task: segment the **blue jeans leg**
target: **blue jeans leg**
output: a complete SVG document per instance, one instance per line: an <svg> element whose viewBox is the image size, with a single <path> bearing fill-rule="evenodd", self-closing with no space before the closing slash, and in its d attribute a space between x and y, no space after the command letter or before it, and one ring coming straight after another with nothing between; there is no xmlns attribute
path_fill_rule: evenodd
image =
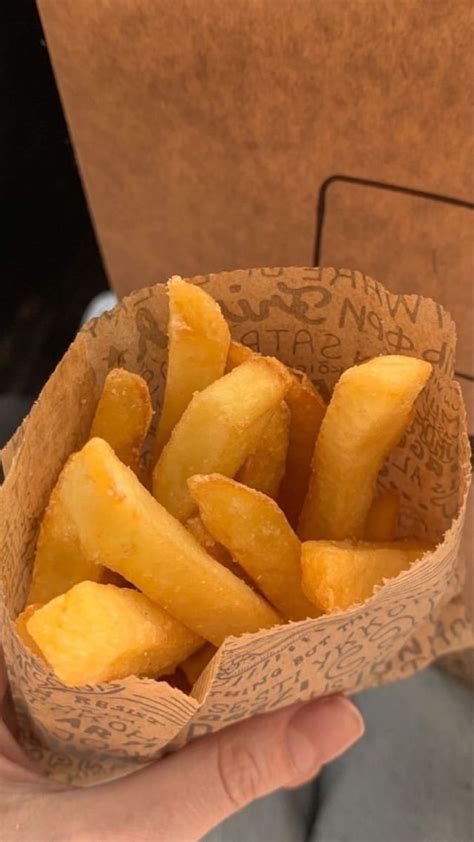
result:
<svg viewBox="0 0 474 842"><path fill-rule="evenodd" d="M324 770L320 784L320 802L310 842L472 842L474 836L473 817L474 695L472 689L437 668L429 668L410 679L362 693L355 700L366 721L366 735L352 750Z"/></svg>

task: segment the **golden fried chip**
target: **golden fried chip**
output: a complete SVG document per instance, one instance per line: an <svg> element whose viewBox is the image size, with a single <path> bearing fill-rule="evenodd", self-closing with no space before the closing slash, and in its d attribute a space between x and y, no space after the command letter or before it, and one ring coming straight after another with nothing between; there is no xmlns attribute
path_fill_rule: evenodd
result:
<svg viewBox="0 0 474 842"><path fill-rule="evenodd" d="M413 562L435 548L431 544L419 541L403 541L381 544L341 542L320 540L304 542L302 546L302 579L303 589L307 597L324 613L346 610L352 606L365 601L373 594L376 587L383 584L385 579L396 577L402 571L408 569Z"/></svg>
<svg viewBox="0 0 474 842"><path fill-rule="evenodd" d="M313 384L305 374L296 369L287 368L292 378L291 384L285 398L290 414L285 470L279 486L277 501L292 526L296 528L307 490L311 471L311 461L317 436L326 410L326 405ZM261 356L241 343L231 341L227 361L227 372L232 370L247 360ZM258 489L270 495L275 496L260 486ZM257 487L251 483L245 482L253 487ZM239 481L245 481L238 476Z"/></svg>
<svg viewBox="0 0 474 842"><path fill-rule="evenodd" d="M101 579L103 572L102 568L95 563L94 557L88 557L83 551L74 525L64 507L62 496L62 491L77 455L72 455L65 465L53 490L41 524L35 555L32 577L26 604L37 603L43 604L66 591L79 582L87 579L94 581Z"/></svg>
<svg viewBox="0 0 474 842"><path fill-rule="evenodd" d="M27 630L58 677L67 685L83 685L119 679L132 675L156 677L165 672L171 672L185 658L202 646L204 641L138 591L85 581L38 609L27 621Z"/></svg>
<svg viewBox="0 0 474 842"><path fill-rule="evenodd" d="M164 509L139 482L133 473L118 460L109 446L99 438L87 443L75 458L63 495L65 503L84 547L102 565L116 571L185 625L218 646L228 635L236 635L269 627L279 622L281 618L268 604L228 570L209 556L185 527Z"/></svg>
<svg viewBox="0 0 474 842"><path fill-rule="evenodd" d="M229 329L217 303L204 289L184 281L177 276L168 281L169 303L169 313L168 332L169 339L167 379L162 411L158 425L154 449L154 462L156 462L173 429L179 420L195 393L201 391L223 375L230 341Z"/></svg>
<svg viewBox="0 0 474 842"><path fill-rule="evenodd" d="M285 472L281 483L277 500L287 517L291 525L296 528L307 490L311 471L311 461L315 444L326 409L325 403L307 376L295 370L291 370L293 377L292 384L286 396L286 401L290 411L289 440Z"/></svg>
<svg viewBox="0 0 474 842"><path fill-rule="evenodd" d="M376 497L374 499L368 513L365 526L365 532L364 536L367 541L394 541L396 534L400 511L400 496L397 490L391 489L383 492Z"/></svg>
<svg viewBox="0 0 474 842"><path fill-rule="evenodd" d="M277 496L285 470L289 440L290 413L286 402L282 401L274 412L263 431L254 452L249 456L238 472L236 477L238 481L273 498Z"/></svg>
<svg viewBox="0 0 474 842"><path fill-rule="evenodd" d="M186 521L184 525L211 557L217 561L230 569L230 565L235 564L232 560L230 555L226 549L214 539L205 526L200 516L194 515Z"/></svg>
<svg viewBox="0 0 474 842"><path fill-rule="evenodd" d="M226 364L226 371L227 373L243 363L253 358L262 356L245 345L232 340L229 346Z"/></svg>
<svg viewBox="0 0 474 842"><path fill-rule="evenodd" d="M27 647L38 657L43 658L43 655L35 641L27 629L27 623L29 620L38 609L42 607L40 603L28 605L20 615L15 619L15 628L17 633Z"/></svg>
<svg viewBox="0 0 474 842"><path fill-rule="evenodd" d="M110 371L107 375L91 428L90 437L99 437L107 441L121 461L139 475L140 471L140 455L152 419L152 408L148 386L143 378L124 369L117 368Z"/></svg>
<svg viewBox="0 0 474 842"><path fill-rule="evenodd" d="M185 522L185 526L209 555L253 588L253 582L247 574L233 558L225 547L216 541L205 526L199 515L194 515Z"/></svg>
<svg viewBox="0 0 474 842"><path fill-rule="evenodd" d="M306 599L301 587L300 543L277 504L270 498L229 478L216 474L192 477L189 481L190 490L199 507L202 520L215 539L226 547L271 603L289 619L298 620L317 615L313 605Z"/></svg>
<svg viewBox="0 0 474 842"><path fill-rule="evenodd" d="M187 486L187 479L194 474L216 472L233 476L254 450L263 430L288 389L291 381L285 367L275 359L262 357L249 360L195 395L174 430L170 440L163 450L153 473L153 495L170 513L183 522L192 515L196 508Z"/></svg>
<svg viewBox="0 0 474 842"><path fill-rule="evenodd" d="M186 677L192 687L216 653L216 648L211 644L207 644L189 657L186 660L180 664L180 668Z"/></svg>
<svg viewBox="0 0 474 842"><path fill-rule="evenodd" d="M299 533L302 540L322 538L339 540L362 537L368 512L373 498L377 475L383 463L406 429L412 417L414 402L429 378L432 368L428 362L411 357L390 355L378 357L344 372L337 384L321 426L314 453L310 483L300 520Z"/></svg>

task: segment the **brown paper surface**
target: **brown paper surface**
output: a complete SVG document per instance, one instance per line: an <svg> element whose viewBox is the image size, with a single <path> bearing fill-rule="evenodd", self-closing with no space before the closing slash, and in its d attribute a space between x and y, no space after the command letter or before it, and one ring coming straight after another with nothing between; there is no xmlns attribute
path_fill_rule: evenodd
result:
<svg viewBox="0 0 474 842"><path fill-rule="evenodd" d="M472 64L472 0L376 0L297 0L232 1L211 0L37 0L46 37L84 183L110 279L120 294L177 272L184 275L243 266L304 264L312 260L318 191L325 180L339 173L473 201ZM324 263L354 266L390 282L390 276L363 262L359 251L354 262L336 250L336 258L323 253ZM397 266L401 241L396 230L386 253L390 268ZM472 276L471 250L459 264L450 259L459 278ZM405 293L418 281L415 259ZM370 224L364 230L365 243L378 241ZM417 212L403 215L407 231ZM427 286L415 290L436 297ZM452 227L451 249L459 231ZM430 233L440 236L434 220Z"/></svg>
<svg viewBox="0 0 474 842"><path fill-rule="evenodd" d="M320 262L331 266L336 260L343 265L363 267L365 272L375 277L381 277L391 290L398 293L415 292L430 296L447 309L455 321L457 332L456 370L462 375L459 380L464 396L468 419L468 433L474 434L474 346L472 324L474 308L474 267L472 246L474 239L474 206L469 208L431 199L422 195L412 195L378 187L335 180L327 187L323 227L320 239Z"/></svg>
<svg viewBox="0 0 474 842"><path fill-rule="evenodd" d="M438 542L437 549L374 594L366 603L343 613L287 625L264 632L227 640L188 696L164 683L135 678L77 689L64 686L16 637L11 619L24 605L38 527L48 496L68 455L85 442L103 379L110 368L119 365L141 374L148 381L155 406L159 410L166 372L167 299L163 285L140 290L83 329L48 382L32 412L3 454L7 477L0 491L2 582L5 602L3 640L10 681L25 747L47 773L59 779L84 785L125 773L196 737L252 715L315 696L343 691L351 692L413 674L438 656L472 646L473 634L462 593L465 566L458 551L469 479L469 450L460 388L453 378L455 327L449 315L433 301L416 296L393 295L373 279L353 270L276 268L245 270L193 278L220 302L234 338L306 371L327 398L344 368L378 353L402 353L424 357L433 364L434 374L418 401L415 420L381 471L379 482L383 489L393 484L401 491L400 536L413 535Z"/></svg>

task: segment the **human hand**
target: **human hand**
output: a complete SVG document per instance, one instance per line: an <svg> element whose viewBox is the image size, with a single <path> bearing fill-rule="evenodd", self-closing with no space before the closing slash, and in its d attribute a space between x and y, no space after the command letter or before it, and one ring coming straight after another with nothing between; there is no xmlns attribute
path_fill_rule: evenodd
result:
<svg viewBox="0 0 474 842"><path fill-rule="evenodd" d="M236 724L211 736L197 739L180 751L122 779L85 789L65 787L43 778L35 771L2 718L0 722L0 782L3 839L7 842L153 842L191 842L199 839L214 826L255 799L282 787L296 787L311 779L321 767L351 746L363 734L363 722L355 706L344 697L330 697L303 704L298 704ZM6 677L3 669L2 686L6 690Z"/></svg>

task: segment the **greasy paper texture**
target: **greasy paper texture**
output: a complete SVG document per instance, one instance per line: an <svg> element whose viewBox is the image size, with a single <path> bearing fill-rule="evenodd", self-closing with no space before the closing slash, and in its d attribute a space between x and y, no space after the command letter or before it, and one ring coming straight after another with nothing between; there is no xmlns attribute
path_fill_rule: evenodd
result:
<svg viewBox="0 0 474 842"><path fill-rule="evenodd" d="M68 455L85 442L104 378L110 367L123 366L142 375L148 381L156 410L162 398L166 367L167 297L163 286L142 289L125 299L117 308L85 326L48 382L31 413L4 452L6 480L0 492L2 578L5 599L4 646L11 686L25 746L45 771L59 779L85 784L123 774L190 740L248 716L305 699L338 691L351 692L409 675L442 654L472 645L472 632L461 593L464 571L458 551L468 483L469 450L460 388L452 379L456 330L450 316L430 299L390 294L380 283L350 269L274 269L245 270L193 278L219 301L234 338L306 372L327 399L342 370L378 353L401 353L423 357L433 364L434 374L418 401L413 423L386 463L379 478L382 489L394 484L401 492L400 536L413 535L438 542L437 549L400 576L390 581L363 605L349 611L227 640L188 696L164 683L131 677L123 681L75 689L64 686L17 638L10 619L23 608L38 529L48 496Z"/></svg>

